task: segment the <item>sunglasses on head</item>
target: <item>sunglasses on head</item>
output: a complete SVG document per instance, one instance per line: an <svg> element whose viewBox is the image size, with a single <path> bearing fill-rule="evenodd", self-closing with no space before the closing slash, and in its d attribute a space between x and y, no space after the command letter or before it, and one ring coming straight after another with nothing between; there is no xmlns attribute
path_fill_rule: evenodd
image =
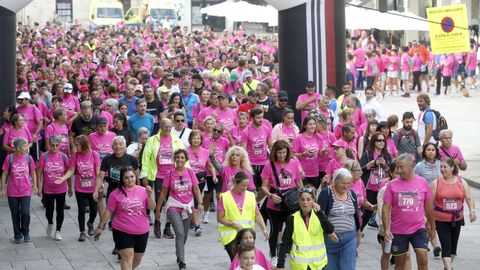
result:
<svg viewBox="0 0 480 270"><path fill-rule="evenodd" d="M304 187L304 188L299 189L299 192L300 194L305 193L309 193L313 195L314 195L314 190L315 192L314 188L308 188Z"/></svg>

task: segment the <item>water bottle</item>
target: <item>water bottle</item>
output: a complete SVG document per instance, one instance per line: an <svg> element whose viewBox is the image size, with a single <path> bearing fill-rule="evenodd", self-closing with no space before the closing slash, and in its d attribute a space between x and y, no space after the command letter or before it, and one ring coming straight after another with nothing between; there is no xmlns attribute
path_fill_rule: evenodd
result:
<svg viewBox="0 0 480 270"><path fill-rule="evenodd" d="M392 241L388 241L386 240L384 249L384 253L389 254L391 253L392 245Z"/></svg>

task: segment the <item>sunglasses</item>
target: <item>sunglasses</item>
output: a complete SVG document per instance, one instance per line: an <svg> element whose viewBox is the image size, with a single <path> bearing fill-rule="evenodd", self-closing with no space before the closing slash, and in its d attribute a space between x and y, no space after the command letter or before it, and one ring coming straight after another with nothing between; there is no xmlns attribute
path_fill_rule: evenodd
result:
<svg viewBox="0 0 480 270"><path fill-rule="evenodd" d="M374 141L378 142L385 142L385 140L383 139L378 139Z"/></svg>
<svg viewBox="0 0 480 270"><path fill-rule="evenodd" d="M179 123L183 123L186 121L183 119L177 119L179 120L175 120L175 122Z"/></svg>
<svg viewBox="0 0 480 270"><path fill-rule="evenodd" d="M313 195L314 193L314 188L304 188L306 187L299 189L299 192L300 194L305 193L309 193Z"/></svg>
<svg viewBox="0 0 480 270"><path fill-rule="evenodd" d="M172 126L163 126L163 128L168 129L172 129Z"/></svg>
<svg viewBox="0 0 480 270"><path fill-rule="evenodd" d="M280 173L283 179L284 177L284 179L288 178L288 177L287 173L286 173L284 168L282 168L280 172Z"/></svg>
<svg viewBox="0 0 480 270"><path fill-rule="evenodd" d="M289 100L287 99L279 99L280 102L287 102Z"/></svg>
<svg viewBox="0 0 480 270"><path fill-rule="evenodd" d="M172 79L166 79L169 81L174 81L173 77Z"/></svg>
<svg viewBox="0 0 480 270"><path fill-rule="evenodd" d="M213 132L222 133L223 131L224 130L214 129L213 128Z"/></svg>
<svg viewBox="0 0 480 270"><path fill-rule="evenodd" d="M50 144L51 147L58 147L61 145L59 144Z"/></svg>
<svg viewBox="0 0 480 270"><path fill-rule="evenodd" d="M183 176L180 176L179 180L181 185L183 186L185 183L184 179L183 181Z"/></svg>

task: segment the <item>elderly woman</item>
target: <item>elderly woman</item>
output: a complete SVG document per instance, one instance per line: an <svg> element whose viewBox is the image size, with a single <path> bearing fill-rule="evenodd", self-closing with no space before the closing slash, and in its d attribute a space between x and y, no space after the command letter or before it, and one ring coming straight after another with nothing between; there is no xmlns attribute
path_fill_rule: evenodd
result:
<svg viewBox="0 0 480 270"><path fill-rule="evenodd" d="M55 135L48 139L50 147L49 151L43 153L39 160L37 170L37 186L39 190L43 190L43 195L46 206L46 217L48 222L46 234L51 237L56 241L61 241L62 237L60 233L64 219L64 209L68 182L68 193L71 198L73 192L71 178L66 181L59 183L55 181L62 176L68 171L69 166L66 154L60 152L61 140L60 135ZM56 228L55 233L53 236L53 214L55 204L56 206Z"/></svg>
<svg viewBox="0 0 480 270"><path fill-rule="evenodd" d="M127 154L129 154L137 158L137 160L141 161L141 155L143 147L150 136L150 133L148 129L144 127L140 127L137 131L137 134L138 142L133 143L128 146L127 149Z"/></svg>
<svg viewBox="0 0 480 270"><path fill-rule="evenodd" d="M317 269L321 269L329 263L330 257L325 254L329 251L325 248L325 234L333 242L339 242L338 238L331 223L320 208L315 202L314 190L310 188L302 188L299 192L299 202L300 210L293 214L287 219L279 254L276 270L284 269L285 263L286 253L290 253L290 269L294 270ZM355 269L353 268L344 268L347 269ZM353 258L356 258L354 253Z"/></svg>
<svg viewBox="0 0 480 270"><path fill-rule="evenodd" d="M453 159L455 163L456 166L461 170L465 171L467 168L467 164L464 158L460 149L456 146L452 144L453 131L449 130L444 130L440 131L439 136L441 144L439 147L439 154L440 158L443 158L448 157Z"/></svg>
<svg viewBox="0 0 480 270"><path fill-rule="evenodd" d="M116 113L117 115L119 103L117 99L112 98L108 98L110 99L105 100L106 107L106 111L112 115L112 118Z"/></svg>
<svg viewBox="0 0 480 270"><path fill-rule="evenodd" d="M33 193L39 195L36 178L35 167L35 163L33 159L28 153L28 144L26 139L22 137L18 137L13 142L14 153L7 156L3 164L2 169L3 170L0 197L7 195L12 219L14 235L13 241L16 243L21 243L22 239L26 242L32 241L29 234L30 214L30 205L33 186ZM8 187L5 186L8 179Z"/></svg>
<svg viewBox="0 0 480 270"><path fill-rule="evenodd" d="M357 232L360 228L359 212L356 194L349 189L352 179L352 175L346 168L339 168L333 176L333 184L322 190L318 198L318 203L325 213L329 221L334 227L334 231L340 241L335 241L337 237L333 238L329 237L325 241L328 257L328 264L325 268L326 270L355 269L356 261Z"/></svg>

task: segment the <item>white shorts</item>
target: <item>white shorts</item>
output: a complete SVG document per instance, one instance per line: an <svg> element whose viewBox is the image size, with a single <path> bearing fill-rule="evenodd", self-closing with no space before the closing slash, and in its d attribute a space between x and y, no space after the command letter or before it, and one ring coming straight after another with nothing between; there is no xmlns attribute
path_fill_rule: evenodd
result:
<svg viewBox="0 0 480 270"><path fill-rule="evenodd" d="M398 78L398 71L388 71L387 73L387 77L390 78Z"/></svg>
<svg viewBox="0 0 480 270"><path fill-rule="evenodd" d="M380 76L381 80L381 81L385 81L387 77L387 76L386 72L382 72Z"/></svg>
<svg viewBox="0 0 480 270"><path fill-rule="evenodd" d="M402 71L401 74L401 80L409 80L409 74L411 73Z"/></svg>

